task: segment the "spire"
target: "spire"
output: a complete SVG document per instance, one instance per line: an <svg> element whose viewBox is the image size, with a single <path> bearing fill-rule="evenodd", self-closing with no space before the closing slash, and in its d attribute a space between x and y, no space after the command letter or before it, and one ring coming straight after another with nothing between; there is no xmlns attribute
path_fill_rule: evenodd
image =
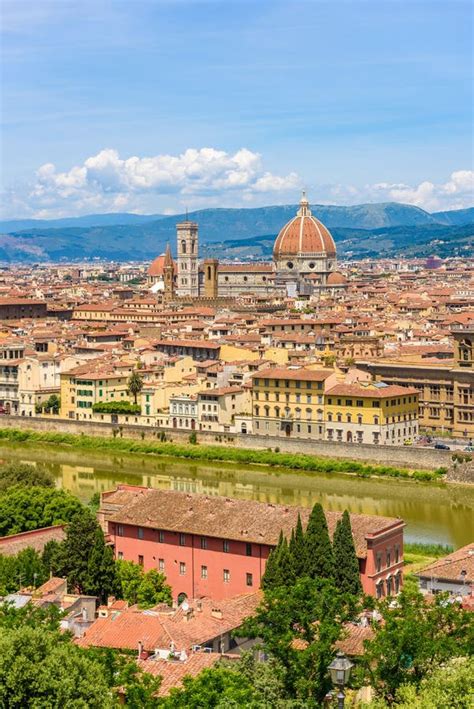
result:
<svg viewBox="0 0 474 709"><path fill-rule="evenodd" d="M167 246L165 251L164 266L165 267L173 266L173 261L169 243L168 241Z"/></svg>
<svg viewBox="0 0 474 709"><path fill-rule="evenodd" d="M306 196L306 192L303 188L302 192L302 196L301 199L299 203L300 207L297 213L298 216L311 216L311 211L309 207L309 202Z"/></svg>

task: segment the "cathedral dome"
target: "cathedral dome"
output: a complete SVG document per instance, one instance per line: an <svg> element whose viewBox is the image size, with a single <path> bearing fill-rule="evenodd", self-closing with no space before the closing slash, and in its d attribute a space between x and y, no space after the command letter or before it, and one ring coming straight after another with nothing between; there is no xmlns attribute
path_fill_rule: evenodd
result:
<svg viewBox="0 0 474 709"><path fill-rule="evenodd" d="M273 255L274 260L291 256L336 256L336 247L334 241L329 231L319 220L313 217L304 193L296 216L287 223L280 231L274 244Z"/></svg>
<svg viewBox="0 0 474 709"><path fill-rule="evenodd" d="M175 265L168 248L167 247L167 251L154 259L150 265L147 271L148 277L163 277L164 271L165 266L169 265L173 265L173 273L175 270Z"/></svg>

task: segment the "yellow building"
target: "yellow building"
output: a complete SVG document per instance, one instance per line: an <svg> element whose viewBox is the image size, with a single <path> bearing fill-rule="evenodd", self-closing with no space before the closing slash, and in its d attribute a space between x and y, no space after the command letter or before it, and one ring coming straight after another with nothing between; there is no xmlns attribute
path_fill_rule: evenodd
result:
<svg viewBox="0 0 474 709"><path fill-rule="evenodd" d="M128 392L128 379L133 369L133 364L119 366L91 361L61 374L61 416L65 418L91 420L93 416L92 408L95 403L104 402L119 402L128 401L132 403L133 399Z"/></svg>
<svg viewBox="0 0 474 709"><path fill-rule="evenodd" d="M252 376L252 398L253 434L313 439L324 439L324 382L333 375L333 370L325 369L314 370L288 367L289 368L270 368L262 370Z"/></svg>
<svg viewBox="0 0 474 709"><path fill-rule="evenodd" d="M341 383L329 388L325 395L325 440L338 442L395 445L400 445L418 435L418 392L416 388L379 383L357 383L349 384Z"/></svg>

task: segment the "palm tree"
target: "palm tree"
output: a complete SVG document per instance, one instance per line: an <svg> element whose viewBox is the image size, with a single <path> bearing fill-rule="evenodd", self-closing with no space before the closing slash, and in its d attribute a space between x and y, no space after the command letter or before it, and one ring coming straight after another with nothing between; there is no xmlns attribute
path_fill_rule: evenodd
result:
<svg viewBox="0 0 474 709"><path fill-rule="evenodd" d="M131 374L128 380L128 392L134 396L134 403L137 404L137 396L141 391L143 387L143 379L139 373L135 369Z"/></svg>

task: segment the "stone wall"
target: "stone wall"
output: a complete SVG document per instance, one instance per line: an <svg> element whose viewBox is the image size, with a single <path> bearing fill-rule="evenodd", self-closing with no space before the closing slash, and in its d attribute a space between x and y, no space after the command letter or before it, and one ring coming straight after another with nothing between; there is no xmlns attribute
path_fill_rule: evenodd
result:
<svg viewBox="0 0 474 709"><path fill-rule="evenodd" d="M358 444L351 444L323 441L312 441L240 434L219 434L208 432L196 432L198 441L203 444L231 446L250 449L278 449L282 452L311 454L323 457L343 458L377 464L420 469L435 469L439 467L449 467L451 460L451 451L421 448ZM30 418L2 415L0 419L0 428L14 428L108 437L115 434L127 438L149 441L156 440L163 430L168 440L178 443L189 443L189 432L132 425L116 425L104 422L78 421L54 417L42 418L38 417Z"/></svg>

